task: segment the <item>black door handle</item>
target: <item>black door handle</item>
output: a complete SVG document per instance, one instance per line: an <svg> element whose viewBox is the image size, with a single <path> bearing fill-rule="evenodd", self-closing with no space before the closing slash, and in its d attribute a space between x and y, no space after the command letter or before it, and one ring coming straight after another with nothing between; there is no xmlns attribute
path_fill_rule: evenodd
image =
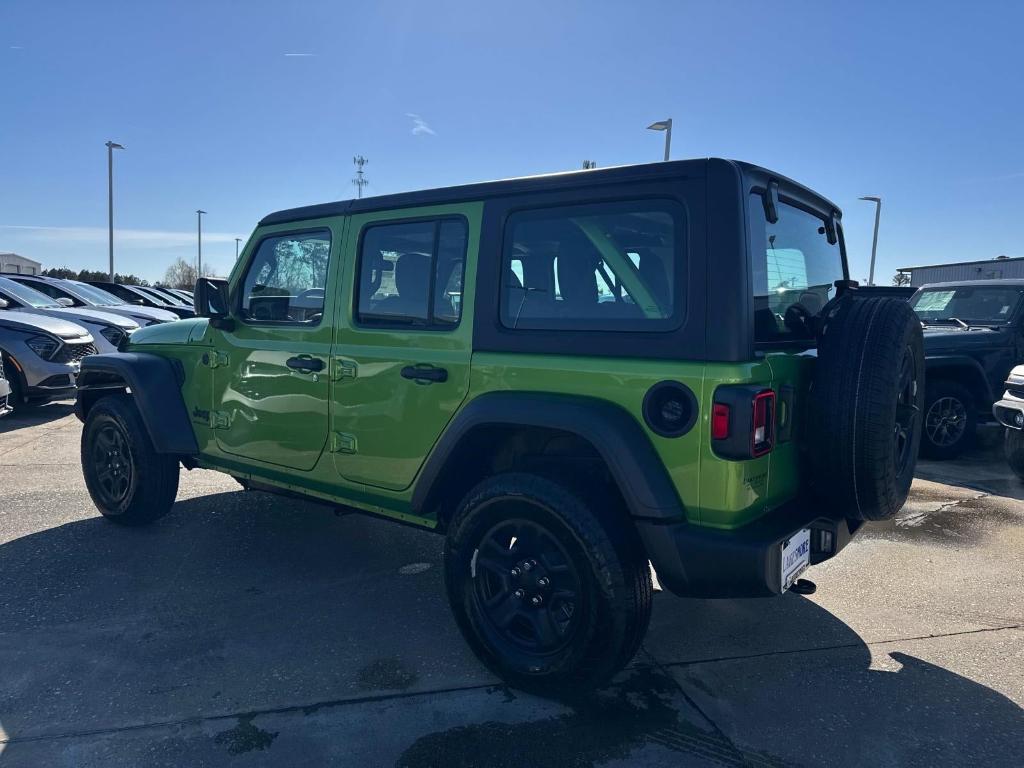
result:
<svg viewBox="0 0 1024 768"><path fill-rule="evenodd" d="M318 372L323 370L325 366L323 359L308 357L298 356L289 358L285 364L290 368L302 372Z"/></svg>
<svg viewBox="0 0 1024 768"><path fill-rule="evenodd" d="M424 380L434 382L445 382L448 377L448 373L446 369L442 368L410 365L402 368L401 373L402 377L413 380Z"/></svg>

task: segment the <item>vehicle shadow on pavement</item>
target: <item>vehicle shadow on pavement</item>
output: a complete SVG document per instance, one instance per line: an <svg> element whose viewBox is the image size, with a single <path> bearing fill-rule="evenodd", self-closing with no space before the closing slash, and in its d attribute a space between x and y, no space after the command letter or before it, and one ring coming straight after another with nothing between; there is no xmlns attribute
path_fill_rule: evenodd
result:
<svg viewBox="0 0 1024 768"><path fill-rule="evenodd" d="M0 418L0 435L18 430L53 422L74 414L74 402L56 402L17 412L10 412Z"/></svg>
<svg viewBox="0 0 1024 768"><path fill-rule="evenodd" d="M1024 713L1015 703L991 689L914 656L869 647L849 627L810 600L793 595L776 600L697 601L658 595L647 649L610 689L595 695L553 703L507 690L482 669L464 646L443 599L438 537L358 515L339 518L320 508L259 493L235 492L182 500L169 517L146 529L125 529L93 517L0 544L0 740L2 766L55 764L73 755L75 765L159 764L485 766L590 766L614 759L642 761L645 765L899 765L1018 764Z"/></svg>

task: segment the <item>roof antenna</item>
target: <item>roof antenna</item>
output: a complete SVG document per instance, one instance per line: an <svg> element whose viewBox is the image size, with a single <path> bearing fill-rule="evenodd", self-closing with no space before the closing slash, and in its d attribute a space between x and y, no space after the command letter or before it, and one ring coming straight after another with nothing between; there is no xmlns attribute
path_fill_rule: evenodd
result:
<svg viewBox="0 0 1024 768"><path fill-rule="evenodd" d="M368 161L365 157L358 155L353 158L353 162L357 168L356 175L352 182L357 188L357 197L361 200L363 187L370 183L364 176L363 168Z"/></svg>

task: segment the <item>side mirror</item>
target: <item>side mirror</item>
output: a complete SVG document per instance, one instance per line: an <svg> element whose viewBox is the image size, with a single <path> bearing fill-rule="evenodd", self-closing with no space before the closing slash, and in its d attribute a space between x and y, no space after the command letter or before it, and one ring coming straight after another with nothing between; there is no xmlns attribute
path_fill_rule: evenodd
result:
<svg viewBox="0 0 1024 768"><path fill-rule="evenodd" d="M71 299L64 297L60 297L55 299L56 303L63 307L73 307L73 302Z"/></svg>
<svg viewBox="0 0 1024 768"><path fill-rule="evenodd" d="M196 281L194 293L194 308L197 316L210 318L210 326L226 330L231 330L235 324L229 314L228 285L226 280L217 278L201 277Z"/></svg>
<svg viewBox="0 0 1024 768"><path fill-rule="evenodd" d="M0 310L7 309L9 306L9 302L4 298L0 297Z"/></svg>

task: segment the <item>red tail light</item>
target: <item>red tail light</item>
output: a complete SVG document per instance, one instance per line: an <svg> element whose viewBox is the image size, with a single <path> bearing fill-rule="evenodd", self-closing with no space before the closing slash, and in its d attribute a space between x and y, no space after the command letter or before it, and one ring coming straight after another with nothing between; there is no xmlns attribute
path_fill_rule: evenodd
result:
<svg viewBox="0 0 1024 768"><path fill-rule="evenodd" d="M723 440L727 439L729 435L730 417L730 407L723 403L714 403L712 411L711 428L711 435L713 440Z"/></svg>
<svg viewBox="0 0 1024 768"><path fill-rule="evenodd" d="M755 458L769 453L774 446L775 438L775 417L776 397L773 390L765 390L754 396L753 403L753 412L751 426L751 455Z"/></svg>

